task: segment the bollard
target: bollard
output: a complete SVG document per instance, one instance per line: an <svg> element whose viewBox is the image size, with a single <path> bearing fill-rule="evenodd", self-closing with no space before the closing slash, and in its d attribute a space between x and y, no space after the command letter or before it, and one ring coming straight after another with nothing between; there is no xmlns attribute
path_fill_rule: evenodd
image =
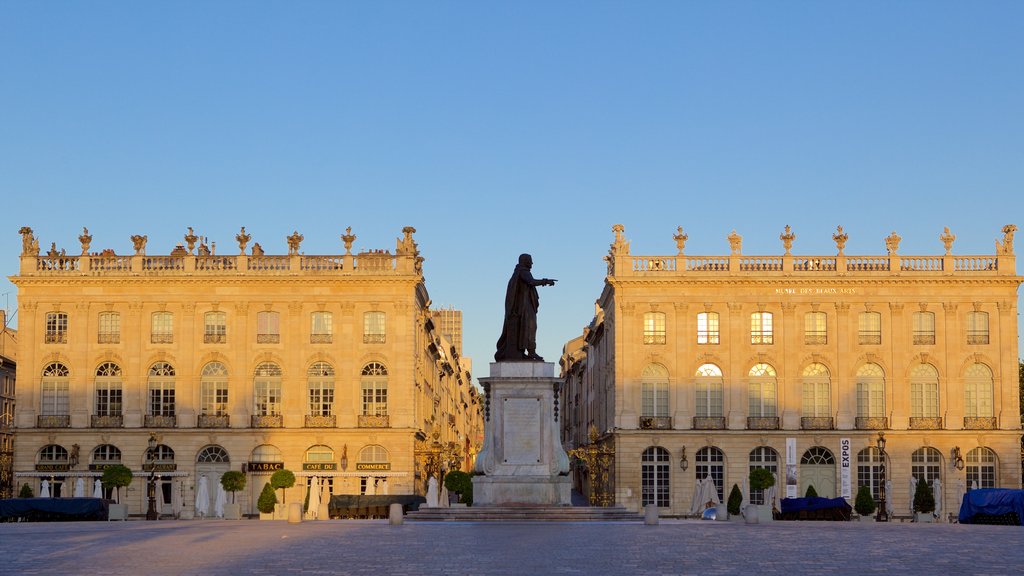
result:
<svg viewBox="0 0 1024 576"><path fill-rule="evenodd" d="M389 521L390 525L403 525L403 509L401 503L391 503L389 510Z"/></svg>
<svg viewBox="0 0 1024 576"><path fill-rule="evenodd" d="M648 504L645 508L644 525L658 525L659 521L658 508L656 504Z"/></svg>
<svg viewBox="0 0 1024 576"><path fill-rule="evenodd" d="M293 503L289 505L288 512L288 523L293 524L297 523L301 523L302 519L302 504L298 503Z"/></svg>

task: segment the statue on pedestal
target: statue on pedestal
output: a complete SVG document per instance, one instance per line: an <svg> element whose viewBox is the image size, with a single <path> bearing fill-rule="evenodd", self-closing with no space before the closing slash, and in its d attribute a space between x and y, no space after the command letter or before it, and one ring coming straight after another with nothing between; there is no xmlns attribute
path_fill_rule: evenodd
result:
<svg viewBox="0 0 1024 576"><path fill-rule="evenodd" d="M531 272L533 262L530 254L522 254L508 283L505 302L505 315L502 333L497 343L497 350L494 357L496 362L509 361L529 361L542 362L543 358L536 353L537 312L539 305L539 297L536 286L555 286L556 279L535 279Z"/></svg>

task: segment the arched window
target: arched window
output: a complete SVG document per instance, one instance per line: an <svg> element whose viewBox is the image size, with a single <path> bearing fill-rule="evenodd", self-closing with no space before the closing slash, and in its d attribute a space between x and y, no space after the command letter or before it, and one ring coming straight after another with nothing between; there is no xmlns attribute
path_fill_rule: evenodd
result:
<svg viewBox="0 0 1024 576"><path fill-rule="evenodd" d="M370 311L364 313L364 324L363 343L385 343L386 337L386 316L384 312L380 311Z"/></svg>
<svg viewBox="0 0 1024 576"><path fill-rule="evenodd" d="M911 395L911 418L935 418L939 416L938 396L938 372L931 364L919 364L912 369L910 377Z"/></svg>
<svg viewBox="0 0 1024 576"><path fill-rule="evenodd" d="M283 462L283 456L281 450L276 446L268 444L258 445L251 453L250 461L256 463L278 463Z"/></svg>
<svg viewBox="0 0 1024 576"><path fill-rule="evenodd" d="M856 375L857 405L857 416L861 418L880 418L885 416L885 386L884 373L881 367L876 364L868 363L859 368Z"/></svg>
<svg viewBox="0 0 1024 576"><path fill-rule="evenodd" d="M834 456L831 451L823 447L816 446L808 449L803 455L801 459L801 465L834 465L835 461Z"/></svg>
<svg viewBox="0 0 1024 576"><path fill-rule="evenodd" d="M113 445L107 444L97 446L93 451L92 456L92 463L97 464L110 464L121 463L122 459L122 454L120 449Z"/></svg>
<svg viewBox="0 0 1024 576"><path fill-rule="evenodd" d="M309 415L316 416L333 416L333 410L335 391L335 373L333 368L330 364L323 362L318 362L309 367L307 374L307 380L309 404Z"/></svg>
<svg viewBox="0 0 1024 576"><path fill-rule="evenodd" d="M876 345L881 344L881 315L876 312L861 312L858 318L858 340L860 345Z"/></svg>
<svg viewBox="0 0 1024 576"><path fill-rule="evenodd" d="M858 486L867 486L869 489L873 498L877 501L880 499L880 492L882 479L883 463L883 457L881 453L877 448L872 446L864 449L859 452L857 458L858 466L857 470Z"/></svg>
<svg viewBox="0 0 1024 576"><path fill-rule="evenodd" d="M721 502L723 498L724 476L724 453L716 447L703 447L696 452L695 457L695 478L699 481L710 476L715 484L718 496Z"/></svg>
<svg viewBox="0 0 1024 576"><path fill-rule="evenodd" d="M772 313L766 312L756 312L751 314L751 344L773 344L773 317Z"/></svg>
<svg viewBox="0 0 1024 576"><path fill-rule="evenodd" d="M334 452L330 447L323 445L316 445L309 448L306 452L305 457L305 461L311 463L328 463L334 461Z"/></svg>
<svg viewBox="0 0 1024 576"><path fill-rule="evenodd" d="M973 312L969 312L967 316L967 344L976 345L989 344L989 316L987 312L977 311Z"/></svg>
<svg viewBox="0 0 1024 576"><path fill-rule="evenodd" d="M257 343L280 343L279 313L272 311L263 311L257 313Z"/></svg>
<svg viewBox="0 0 1024 576"><path fill-rule="evenodd" d="M921 311L913 313L913 345L935 345L935 317L934 313L925 311Z"/></svg>
<svg viewBox="0 0 1024 576"><path fill-rule="evenodd" d="M98 324L97 343L102 344L117 344L120 340L120 314L117 312L101 312L98 316Z"/></svg>
<svg viewBox="0 0 1024 576"><path fill-rule="evenodd" d="M670 460L669 453L666 449L659 447L650 447L643 452L641 462L642 468L641 472L642 488L642 507L653 503L659 507L668 507L670 503L669 483L670 479Z"/></svg>
<svg viewBox="0 0 1024 576"><path fill-rule="evenodd" d="M61 312L48 312L45 317L45 326L44 343L50 344L53 343L67 343L68 325L68 317L67 313Z"/></svg>
<svg viewBox="0 0 1024 576"><path fill-rule="evenodd" d="M218 311L212 311L204 313L204 343L216 343L221 344L226 343L226 313Z"/></svg>
<svg viewBox="0 0 1024 576"><path fill-rule="evenodd" d="M805 345L823 345L827 344L827 315L823 312L809 312L805 314Z"/></svg>
<svg viewBox="0 0 1024 576"><path fill-rule="evenodd" d="M966 479L968 489L973 489L976 483L978 488L996 488L998 480L997 475L997 460L995 452L986 447L979 447L968 452L966 459Z"/></svg>
<svg viewBox="0 0 1024 576"><path fill-rule="evenodd" d="M643 370L641 378L642 409L642 416L646 418L665 418L669 417L668 378L668 370L661 364L648 364ZM653 424L647 427L654 427Z"/></svg>
<svg viewBox="0 0 1024 576"><path fill-rule="evenodd" d="M367 445L360 450L358 457L358 463L385 463L389 462L389 456L388 452L383 446L375 445Z"/></svg>
<svg viewBox="0 0 1024 576"><path fill-rule="evenodd" d="M122 415L122 371L116 363L106 362L98 366L95 375L95 415L101 417Z"/></svg>
<svg viewBox="0 0 1024 576"><path fill-rule="evenodd" d="M749 453L749 470L760 468L766 469L778 478L778 453L774 449L764 446L756 448ZM750 489L750 503L757 505L770 504L765 501L764 490L758 490ZM776 486L779 486L777 481Z"/></svg>
<svg viewBox="0 0 1024 576"><path fill-rule="evenodd" d="M282 371L276 363L261 363L256 369L254 379L254 389L255 409L254 414L258 416L277 416L281 414L281 403L282 399L281 384Z"/></svg>
<svg viewBox="0 0 1024 576"><path fill-rule="evenodd" d="M311 343L331 343L333 331L333 320L331 312L319 311L311 313Z"/></svg>
<svg viewBox="0 0 1024 576"><path fill-rule="evenodd" d="M175 459L175 452L168 446L160 443L155 449L154 455L156 463L173 463Z"/></svg>
<svg viewBox="0 0 1024 576"><path fill-rule="evenodd" d="M812 363L803 370L802 377L802 417L809 418L827 418L831 417L830 384L830 373L826 366L820 363Z"/></svg>
<svg viewBox="0 0 1024 576"><path fill-rule="evenodd" d="M228 414L228 370L221 362L210 362L204 366L201 376L201 415L224 416Z"/></svg>
<svg viewBox="0 0 1024 576"><path fill-rule="evenodd" d="M175 370L171 365L165 362L157 362L150 368L148 378L149 404L149 414L153 416L164 416L171 417L175 416Z"/></svg>
<svg viewBox="0 0 1024 576"><path fill-rule="evenodd" d="M151 343L173 343L173 313L161 311L162 312L154 312L151 316Z"/></svg>
<svg viewBox="0 0 1024 576"><path fill-rule="evenodd" d="M69 415L69 371L65 365L58 362L48 364L44 369L41 384L41 415Z"/></svg>
<svg viewBox="0 0 1024 576"><path fill-rule="evenodd" d="M723 396L723 390L724 384L722 370L715 364L704 364L697 369L695 386L696 392L696 417L723 417L724 413Z"/></svg>
<svg viewBox="0 0 1024 576"><path fill-rule="evenodd" d="M912 453L912 468L911 472L915 481L924 478L929 485L933 485L933 481L941 477L941 454L937 449L930 447L922 447Z"/></svg>
<svg viewBox="0 0 1024 576"><path fill-rule="evenodd" d="M645 312L644 319L643 340L644 344L666 344L666 315L661 312Z"/></svg>
<svg viewBox="0 0 1024 576"><path fill-rule="evenodd" d="M367 416L388 416L388 370L382 363L372 362L363 367L361 374L362 404L362 415Z"/></svg>
<svg viewBox="0 0 1024 576"><path fill-rule="evenodd" d="M966 370L964 382L965 396L964 413L965 417L974 418L989 418L994 415L993 406L993 375L991 369L986 364L975 363Z"/></svg>
<svg viewBox="0 0 1024 576"><path fill-rule="evenodd" d="M705 312L697 314L697 344L720 344L720 327L719 314L716 312Z"/></svg>
<svg viewBox="0 0 1024 576"><path fill-rule="evenodd" d="M68 464L69 460L68 451L62 446L54 444L49 444L40 449L37 462L40 464Z"/></svg>
<svg viewBox="0 0 1024 576"><path fill-rule="evenodd" d="M196 459L197 463L227 463L231 461L226 450L220 446L216 445L212 445L204 448L199 452Z"/></svg>
<svg viewBox="0 0 1024 576"><path fill-rule="evenodd" d="M753 366L749 372L748 399L749 417L763 417L768 418L777 417L776 370L769 364L760 363Z"/></svg>

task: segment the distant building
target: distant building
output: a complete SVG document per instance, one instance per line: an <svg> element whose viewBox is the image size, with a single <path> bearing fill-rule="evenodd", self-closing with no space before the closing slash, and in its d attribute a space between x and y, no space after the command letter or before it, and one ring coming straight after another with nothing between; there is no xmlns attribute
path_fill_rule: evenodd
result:
<svg viewBox="0 0 1024 576"><path fill-rule="evenodd" d="M458 354L462 355L462 311L451 306L431 310L431 314L442 336L450 342Z"/></svg>
<svg viewBox="0 0 1024 576"><path fill-rule="evenodd" d="M905 256L898 253L899 236L886 237L888 255L851 257L843 252L847 237L840 228L834 236L839 253L825 256L793 256L789 251L795 237L788 228L782 236L785 255L743 256L741 237L730 234L731 255L684 256L685 233L676 234L677 255L633 256L621 226L616 226L608 262L608 275L592 321L583 334L566 344L561 358L564 402L563 439L567 447L599 446L615 454L608 468L575 469L577 485L599 502L638 508L654 503L667 515L692 514L696 481L710 476L723 499L734 484L742 488L751 468L769 468L780 480L776 493L803 495L811 484L821 497L850 496L863 484L879 499L886 480L891 483L887 498L897 516L911 514L911 476L941 483L940 505L943 514L957 511L959 493L972 487L1021 487L1021 424L1018 394L1017 277L1013 247L1014 226L1005 227L995 255L953 256L949 230L940 237L947 250L943 256ZM749 501L762 504L766 494L754 491ZM882 433L886 442L883 453L876 445Z"/></svg>
<svg viewBox="0 0 1024 576"><path fill-rule="evenodd" d="M16 337L17 331L8 327L8 319L4 310L0 310L0 498L9 498L16 494L17 490L14 484L13 467L14 443L15 437L14 423L16 368Z"/></svg>

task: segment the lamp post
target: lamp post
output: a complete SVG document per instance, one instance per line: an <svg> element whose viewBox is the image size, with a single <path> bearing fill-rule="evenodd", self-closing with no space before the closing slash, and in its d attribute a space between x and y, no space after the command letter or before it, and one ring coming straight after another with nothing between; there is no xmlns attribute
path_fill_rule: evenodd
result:
<svg viewBox="0 0 1024 576"><path fill-rule="evenodd" d="M884 433L880 432L876 441L876 445L880 453L880 457L881 461L879 469L880 484L879 486L880 504L876 518L876 522L888 522L888 515L886 509L886 493L885 489L886 473L886 455L885 448L886 442Z"/></svg>
<svg viewBox="0 0 1024 576"><path fill-rule="evenodd" d="M157 454L157 440L154 434L151 433L148 443L148 447L146 453L147 464L149 468L148 489L148 507L146 517L147 520L158 520L158 515L156 505L156 486L155 465Z"/></svg>

